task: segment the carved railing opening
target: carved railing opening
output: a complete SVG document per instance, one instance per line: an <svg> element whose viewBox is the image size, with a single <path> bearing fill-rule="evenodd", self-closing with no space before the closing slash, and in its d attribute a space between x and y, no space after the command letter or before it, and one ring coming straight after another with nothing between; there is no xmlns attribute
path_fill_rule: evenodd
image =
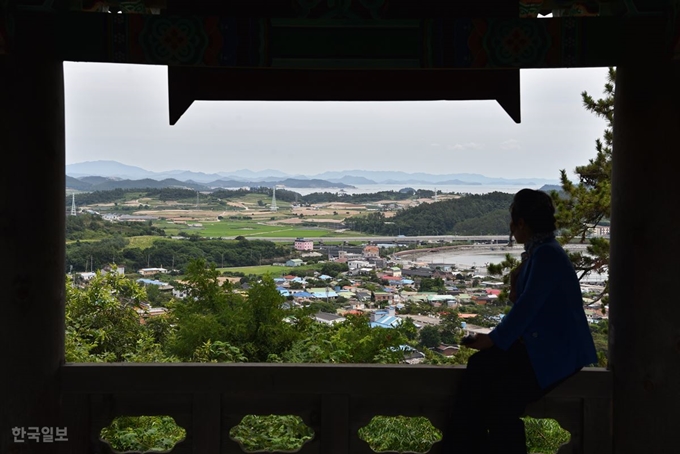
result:
<svg viewBox="0 0 680 454"><path fill-rule="evenodd" d="M442 440L442 432L431 424L430 420L424 417L386 416L374 416L369 424L358 430L359 438L367 442L374 452L402 452L425 453L429 451L434 444Z"/></svg>
<svg viewBox="0 0 680 454"><path fill-rule="evenodd" d="M258 452L298 452L304 444L314 439L314 432L299 416L291 415L246 415L237 426L232 427L229 433L230 438L239 443L243 451L247 453Z"/></svg>
<svg viewBox="0 0 680 454"><path fill-rule="evenodd" d="M527 442L527 451L531 454L557 454L560 448L570 442L571 438L571 434L560 426L559 422L554 419L546 418L540 419L529 417L522 418L525 425L526 438Z"/></svg>
<svg viewBox="0 0 680 454"><path fill-rule="evenodd" d="M185 439L186 435L185 429L178 425L172 417L168 416L121 416L115 418L108 426L101 429L100 434L100 439L109 445L113 451L122 453L129 452L171 452L177 443Z"/></svg>

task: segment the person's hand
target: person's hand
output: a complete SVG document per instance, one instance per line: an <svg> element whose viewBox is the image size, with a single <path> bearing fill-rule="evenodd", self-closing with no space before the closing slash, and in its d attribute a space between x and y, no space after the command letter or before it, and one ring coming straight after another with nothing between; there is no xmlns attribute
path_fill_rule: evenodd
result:
<svg viewBox="0 0 680 454"><path fill-rule="evenodd" d="M486 334L476 334L476 339L475 337L475 341L464 346L475 349L480 350L484 350L489 348L493 346L494 344L491 338Z"/></svg>

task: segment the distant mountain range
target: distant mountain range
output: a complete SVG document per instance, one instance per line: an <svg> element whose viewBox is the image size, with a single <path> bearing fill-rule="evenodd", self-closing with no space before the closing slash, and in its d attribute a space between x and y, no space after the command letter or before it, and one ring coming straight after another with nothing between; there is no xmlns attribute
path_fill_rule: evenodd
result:
<svg viewBox="0 0 680 454"><path fill-rule="evenodd" d="M309 176L303 175L292 175L279 171L270 169L257 172L245 169L228 172L209 173L180 170L161 172L152 172L139 167L126 165L115 161L92 161L66 165L66 188L89 191L120 188L163 187L185 187L198 190L206 190L223 187L266 186L282 185L291 188L352 188L356 185L415 184L440 185L530 185L555 184L557 180L538 178L521 178L517 179L493 178L478 174L444 174L412 173L393 171L369 171L365 170L331 171Z"/></svg>

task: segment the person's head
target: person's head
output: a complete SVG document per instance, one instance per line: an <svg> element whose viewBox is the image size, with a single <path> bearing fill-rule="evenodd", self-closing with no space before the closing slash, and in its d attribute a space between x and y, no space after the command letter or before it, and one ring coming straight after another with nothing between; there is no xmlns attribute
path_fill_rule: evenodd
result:
<svg viewBox="0 0 680 454"><path fill-rule="evenodd" d="M556 231L555 209L551 197L546 193L541 191L529 189L522 189L515 195L510 208L511 214L511 221L510 225L511 233L519 243L523 243L530 239L533 235L550 233Z"/></svg>

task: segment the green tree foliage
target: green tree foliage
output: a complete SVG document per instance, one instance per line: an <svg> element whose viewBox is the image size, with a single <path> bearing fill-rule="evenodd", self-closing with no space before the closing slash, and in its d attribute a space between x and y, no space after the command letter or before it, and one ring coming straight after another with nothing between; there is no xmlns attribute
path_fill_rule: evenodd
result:
<svg viewBox="0 0 680 454"><path fill-rule="evenodd" d="M377 328L371 328L369 320L367 316L348 315L345 322L333 325L315 324L308 326L306 336L299 338L281 357L284 362L311 363L319 362L324 363L399 363L403 361L404 354L398 346L408 344L407 334L397 329Z"/></svg>
<svg viewBox="0 0 680 454"><path fill-rule="evenodd" d="M239 329L237 317L239 306L243 305L243 299L239 294L231 292L231 285L228 280L222 285L218 281L219 274L214 267L208 267L205 261L200 259L190 263L187 268L186 284L179 284L179 289L187 293L186 297L170 305L171 313L176 329L169 338L167 348L169 352L184 361L192 361L199 355L206 354L202 349L206 349L206 343L219 342L229 342Z"/></svg>
<svg viewBox="0 0 680 454"><path fill-rule="evenodd" d="M352 230L383 235L433 235L456 234L462 235L475 234L507 234L510 217L508 209L512 201L513 195L499 192L494 192L489 194L475 195L468 195L458 198L430 204L423 204L399 212L387 222L382 212L376 212L363 216L357 216L349 218L345 222Z"/></svg>
<svg viewBox="0 0 680 454"><path fill-rule="evenodd" d="M329 276L333 277L337 277L341 273L349 271L349 266L345 263L327 262L322 265L320 272Z"/></svg>
<svg viewBox="0 0 680 454"><path fill-rule="evenodd" d="M172 417L166 416L140 416L138 417L116 417L109 426L102 429L99 436L109 443L114 450L122 452L134 451L138 452L155 451L170 451L177 442L185 438L186 432L183 428L177 425Z"/></svg>
<svg viewBox="0 0 680 454"><path fill-rule="evenodd" d="M140 324L140 317L136 309L145 298L144 290L137 284L115 273L97 274L84 289L70 285L66 287L65 311L66 319L66 360L70 362L90 362L123 361L126 354L136 352L138 341L142 339L143 325Z"/></svg>
<svg viewBox="0 0 680 454"><path fill-rule="evenodd" d="M103 220L100 215L90 214L83 214L76 216L66 216L66 240L98 239L113 236L121 236L126 237L148 235L161 236L165 236L164 230L153 226L150 221L146 223L132 222L117 222L115 223Z"/></svg>
<svg viewBox="0 0 680 454"><path fill-rule="evenodd" d="M511 279L511 273L522 263L510 254L506 254L503 261L497 264L490 263L487 267L487 272L493 276L502 276L502 280L505 285L498 297L498 304L505 304L509 302L510 295L509 294L509 287Z"/></svg>
<svg viewBox="0 0 680 454"><path fill-rule="evenodd" d="M569 179L565 170L561 170L561 192L553 192L552 196L557 208L557 220L561 235L560 239L563 244L576 239L583 243L588 242L587 252L569 253L570 257L581 277L590 272L602 273L608 271L609 263L609 241L605 238L589 237L590 229L609 219L611 214L611 181L614 114L614 103L616 72L615 68L610 68L604 88L604 96L596 100L586 92L581 93L585 109L606 120L606 126L603 138L596 140L596 156L586 164L575 169L578 179L575 183ZM607 285L601 297L606 305L608 291Z"/></svg>
<svg viewBox="0 0 680 454"><path fill-rule="evenodd" d="M427 348L433 348L438 347L441 343L441 338L439 330L437 327L429 325L422 327L419 333L419 338L421 345Z"/></svg>
<svg viewBox="0 0 680 454"><path fill-rule="evenodd" d="M531 453L556 454L561 446L569 442L571 437L570 433L562 428L556 420L552 419L539 419L528 417L524 417L525 430L527 447L527 452Z"/></svg>
<svg viewBox="0 0 680 454"><path fill-rule="evenodd" d="M409 417L399 416L395 417L375 416L367 426L361 428L358 432L359 438L367 442L374 452L412 452L419 453L428 452L433 444L442 439L442 433L432 425L426 417Z"/></svg>
<svg viewBox="0 0 680 454"><path fill-rule="evenodd" d="M162 346L171 328L164 317L147 318L144 324L140 322L141 314L137 312L146 297L144 289L134 282L114 272L104 275L99 273L84 287L77 287L69 278L66 288L66 335L65 344L66 362L169 362L178 361L175 357L164 352Z"/></svg>
<svg viewBox="0 0 680 454"><path fill-rule="evenodd" d="M88 271L92 263L93 269L97 269L113 262L134 270L149 266L162 266L169 267L174 264L174 268L183 271L193 259L203 259L212 263L228 266L251 266L263 263L281 260L290 254L289 250L283 246L272 242L260 240L229 241L225 240L208 240L184 241L158 240L146 249L128 248L128 240L120 236L116 236L98 241L70 243L66 247L66 265L68 270L71 265L75 271Z"/></svg>
<svg viewBox="0 0 680 454"><path fill-rule="evenodd" d="M292 325L284 320L290 313L282 307L285 299L278 291L272 277L266 274L261 281L254 283L248 291L247 305L243 305L241 312L244 327L249 328L243 332L244 349L248 354L252 361L265 362L270 355L279 355L286 351L299 336Z"/></svg>
<svg viewBox="0 0 680 454"><path fill-rule="evenodd" d="M425 277L420 280L419 287L420 292L430 292L445 293L446 289L444 281L440 277L434 278L429 278Z"/></svg>
<svg viewBox="0 0 680 454"><path fill-rule="evenodd" d="M229 436L237 441L246 452L278 451L283 452L293 452L299 450L305 443L313 438L314 434L313 430L305 424L299 416L289 415L246 415L239 424L230 430Z"/></svg>
<svg viewBox="0 0 680 454"><path fill-rule="evenodd" d="M447 311L441 318L439 329L441 341L446 344L457 344L459 343L462 331L462 326L458 311L454 310L455 311Z"/></svg>
<svg viewBox="0 0 680 454"><path fill-rule="evenodd" d="M385 200L399 201L414 198L420 198L431 197L434 195L432 191L420 190L415 193L392 191L381 191L373 193L353 194L341 194L326 192L309 194L300 199L305 203L310 204L336 202L357 203L357 204L375 202ZM277 198L279 193L277 190Z"/></svg>

